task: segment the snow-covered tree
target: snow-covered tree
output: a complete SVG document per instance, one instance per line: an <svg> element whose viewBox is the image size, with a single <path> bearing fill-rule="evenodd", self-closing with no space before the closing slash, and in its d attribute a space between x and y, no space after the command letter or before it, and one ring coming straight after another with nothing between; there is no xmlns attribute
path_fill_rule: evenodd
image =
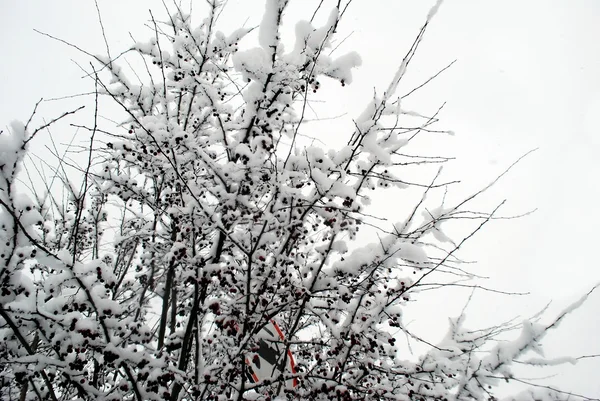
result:
<svg viewBox="0 0 600 401"><path fill-rule="evenodd" d="M8 400L276 400L494 400L496 388L515 379L511 365L530 351L539 351L539 341L578 304L545 325L535 320L471 331L463 327L464 315L452 320L447 336L419 357L409 360L399 353L398 333L422 341L403 324L403 312L409 299L418 302L429 295L419 293L424 279L443 270L469 278L456 255L459 248L496 214L469 211L468 206L483 190L456 204L431 204L427 196L448 189L438 176L420 187L422 198L407 212L405 221L379 226L370 243L357 243L357 233L368 219L368 193L412 186L404 175L408 167L441 165L446 158L415 155L411 140L439 121L437 113L428 117L405 111L396 91L440 2L434 6L388 87L370 99L351 131L334 134L345 135L345 146L327 151L307 139L306 112L311 98L325 86L352 84L352 71L362 63L358 54L328 55L348 3L334 0L326 24L316 27L309 21L297 22L294 47L284 50L280 29L288 0L266 0L265 13L258 31L258 47L243 46L245 36L257 33L248 27L224 35L215 26L221 2L210 0L206 18L198 26L176 5L164 23L151 18L153 37L118 57L94 56L88 73L95 86L95 118L85 128L90 132L89 153L81 171L81 183L71 181L60 167L54 173L68 195L64 203L47 182L28 191L19 184L32 138L43 129L15 122L0 137L0 398ZM107 131L98 123L99 96L111 99L123 111L123 123ZM518 400L563 399L568 395L547 386L513 397ZM453 239L442 232L442 223L474 224L466 237ZM126 73L121 60L134 53L144 61L134 75ZM421 123L408 129L401 122L408 118ZM541 365L558 362L538 359L524 362Z"/></svg>

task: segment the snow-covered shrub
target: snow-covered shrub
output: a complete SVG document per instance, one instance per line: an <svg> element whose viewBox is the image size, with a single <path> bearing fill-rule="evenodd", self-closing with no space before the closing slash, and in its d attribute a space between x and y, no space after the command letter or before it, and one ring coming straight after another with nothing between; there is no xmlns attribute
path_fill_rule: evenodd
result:
<svg viewBox="0 0 600 401"><path fill-rule="evenodd" d="M80 189L63 176L68 198L63 204L49 190L29 196L16 183L29 140L28 128L16 122L0 138L0 394L3 399L100 400L270 400L276 398L302 400L493 400L495 387L512 378L511 363L530 350L537 350L539 341L569 310L550 325L525 322L517 339L499 344L494 340L515 326L500 325L487 330L464 330L462 317L452 320L447 336L418 359L407 361L398 353L398 331L414 337L403 324L403 311L408 299L420 300L419 285L424 277L457 264L453 253L494 214L470 213L463 202L423 212L427 193L446 186L435 181L423 187L423 199L409 211L407 221L390 226L370 244L356 245L357 232L364 222L368 190L405 187L403 166L444 162L442 158L408 156L409 136L438 121L434 118L424 119L419 127L401 133L397 121L406 115L394 95L437 4L385 93L371 100L342 148L329 151L301 142L306 102L325 82L352 83L352 70L362 62L355 52L331 58L323 51L331 47L342 13L341 6L334 7L325 25L317 28L305 20L297 23L295 47L286 53L279 32L287 0L267 0L256 48L244 48L242 43L250 28L223 34L215 28L218 3L211 1L207 18L196 28L180 9L167 20L169 30L155 26L155 36L129 50L143 57L148 72L146 82L131 81L117 61L97 56L94 76L97 92L119 104L127 117L121 126L102 138L94 122L90 157ZM470 235L456 243L441 232L441 224L460 216L476 222ZM520 399L561 398L558 392L524 394ZM276 350L274 360L269 360L265 347ZM274 367L267 377L260 363Z"/></svg>

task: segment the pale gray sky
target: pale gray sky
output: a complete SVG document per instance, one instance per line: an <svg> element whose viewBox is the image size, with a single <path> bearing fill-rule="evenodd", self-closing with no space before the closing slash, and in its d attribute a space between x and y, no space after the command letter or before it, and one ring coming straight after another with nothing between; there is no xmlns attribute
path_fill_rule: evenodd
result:
<svg viewBox="0 0 600 401"><path fill-rule="evenodd" d="M424 152L442 153L459 157L445 172L447 177L463 179L464 185L453 194L457 197L481 187L527 150L540 147L478 203L487 209L507 197L506 213L521 213L537 207L537 213L522 219L492 223L464 249L463 256L479 262L474 271L493 278L488 285L504 290L532 292L529 298L512 298L479 295L481 304L470 307L471 325L487 324L518 315L528 316L553 299L554 314L600 280L600 264L595 256L599 225L600 186L597 178L600 171L600 130L595 118L600 114L600 2L591 0L446 0L428 33L419 54L411 66L404 92L456 58L455 66L408 102L407 107L427 113L447 100L442 127L456 131L454 138L440 135L423 142ZM0 0L0 105L0 124L3 128L11 119L26 119L39 97L53 98L91 90L91 86L71 59L87 64L87 60L73 49L35 33L34 28L68 40L95 54L105 50L93 0ZM421 25L433 0L355 0L340 30L340 37L353 32L338 51L357 50L363 58L363 65L355 74L355 84L340 91L339 100L326 106L320 118L348 111L348 117L356 116L376 87L383 90ZM162 2L153 0L98 0L113 55L130 46L129 31L140 41L151 33L143 28L150 7L158 19L165 18ZM600 294L595 295L548 339L550 356L600 354ZM561 375L546 382L600 398L599 360L584 360L577 365L560 367ZM451 299L436 299L413 314L414 327L433 331L430 338L435 341L441 324L445 324L444 313L457 314L469 294L450 291ZM230 0L222 16L223 30L242 24L257 25L263 6L263 0ZM314 0L293 0L287 15L290 30L297 18L309 18ZM84 100L44 103L40 113L47 119ZM375 201L375 206L394 212L388 197ZM56 133L67 142L73 133L67 130ZM194 6L200 11L204 0Z"/></svg>

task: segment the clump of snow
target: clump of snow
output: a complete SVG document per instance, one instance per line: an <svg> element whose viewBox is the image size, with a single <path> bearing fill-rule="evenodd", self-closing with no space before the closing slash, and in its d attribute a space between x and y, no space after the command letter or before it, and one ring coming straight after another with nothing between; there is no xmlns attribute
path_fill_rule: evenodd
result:
<svg viewBox="0 0 600 401"><path fill-rule="evenodd" d="M330 63L329 67L325 70L325 74L340 81L345 84L350 84L352 81L352 69L358 67L362 64L362 60L357 52L351 52L337 58Z"/></svg>
<svg viewBox="0 0 600 401"><path fill-rule="evenodd" d="M267 52L273 52L275 47L280 46L279 27L281 23L281 16L289 0L267 0L265 6L265 10L259 30L259 43Z"/></svg>
<svg viewBox="0 0 600 401"><path fill-rule="evenodd" d="M271 72L272 69L268 54L261 48L254 48L248 50L236 52L233 57L233 62L234 68L242 74L242 78L244 81L248 81L252 80L265 83L267 75Z"/></svg>

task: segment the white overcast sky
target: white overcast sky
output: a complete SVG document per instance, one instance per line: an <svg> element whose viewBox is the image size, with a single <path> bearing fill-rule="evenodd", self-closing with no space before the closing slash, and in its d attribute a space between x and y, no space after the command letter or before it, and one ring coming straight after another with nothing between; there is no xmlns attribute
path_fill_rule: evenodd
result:
<svg viewBox="0 0 600 401"><path fill-rule="evenodd" d="M516 298L476 296L469 310L471 326L488 324L517 315L528 316L552 300L549 318L600 280L598 241L600 194L600 129L596 120L600 113L600 0L445 0L427 35L420 53L409 68L410 77L403 89L409 89L456 58L458 63L409 102L410 107L428 113L446 101L442 127L457 132L453 138L440 135L423 143L425 154L431 150L460 158L445 171L447 177L464 181L453 195L460 196L481 187L526 151L539 147L485 197L484 208L508 198L507 213L518 214L538 207L538 212L525 218L493 223L464 248L463 257L478 261L475 272L492 278L488 285L507 291L530 291L532 296ZM39 97L53 98L89 91L92 87L72 60L85 64L87 59L72 49L33 32L33 28L55 35L96 54L105 52L93 0L0 0L0 127L4 127L13 119L27 119ZM352 32L338 52L357 50L363 58L363 65L355 74L355 83L343 91L319 116L326 117L347 110L348 118L357 116L376 88L383 90L423 22L432 1L418 0L354 0L340 30L341 37ZM129 31L139 40L146 40L151 33L143 28L151 7L157 19L166 17L161 1L151 0L98 0L113 55L130 46ZM549 356L600 354L600 292L563 324L559 332L548 336ZM562 370L563 374L545 382L600 398L600 360L587 359L574 366L535 373L542 376ZM468 294L450 291L448 299L431 299L418 315L413 313L413 327L435 331L429 338L439 338L439 324L445 324L444 314L458 314ZM264 5L263 0L230 0L222 16L221 29L257 25ZM308 19L318 0L293 0L286 16L290 30L298 18ZM68 101L43 103L40 114L48 119L85 100ZM393 214L395 201L387 198L374 203ZM73 135L73 131L54 132L65 143ZM195 0L198 15L205 1Z"/></svg>

